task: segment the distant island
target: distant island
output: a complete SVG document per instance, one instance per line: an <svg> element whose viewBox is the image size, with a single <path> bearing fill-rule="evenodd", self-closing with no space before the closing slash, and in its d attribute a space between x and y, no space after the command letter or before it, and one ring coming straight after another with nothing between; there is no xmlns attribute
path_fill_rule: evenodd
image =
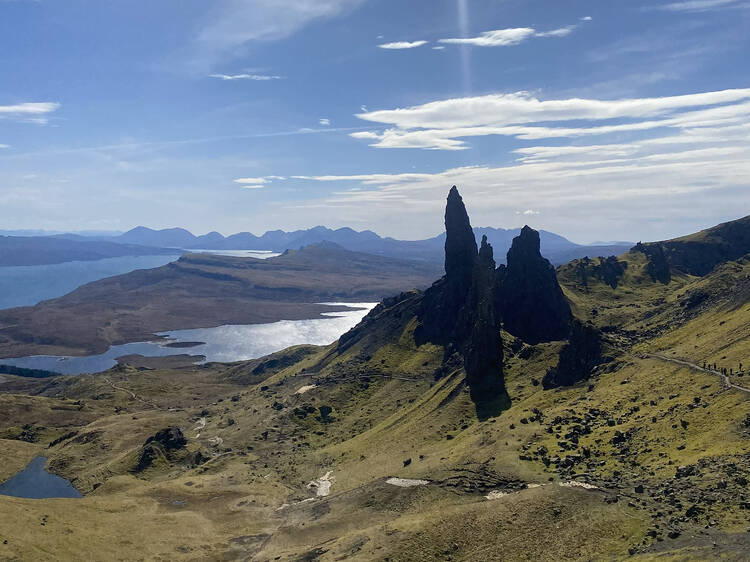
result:
<svg viewBox="0 0 750 562"><path fill-rule="evenodd" d="M415 288L426 288L442 272L442 265L403 260L349 251L335 244L326 242L291 251L267 260L203 254L189 254L170 264L153 269L139 270L89 283L62 297L42 302L35 306L0 310L0 357L16 357L34 355L83 355L103 353L112 345L151 340L155 333L173 330L214 327L227 324L261 324L279 321L319 318L321 313L337 310L317 303L330 302L375 302L388 295Z"/></svg>
<svg viewBox="0 0 750 562"><path fill-rule="evenodd" d="M183 253L180 249L90 239L83 237L79 240L74 240L52 236L0 236L0 267L11 266L31 266L56 264L74 261L94 261L103 259L131 256L170 255L177 255Z"/></svg>

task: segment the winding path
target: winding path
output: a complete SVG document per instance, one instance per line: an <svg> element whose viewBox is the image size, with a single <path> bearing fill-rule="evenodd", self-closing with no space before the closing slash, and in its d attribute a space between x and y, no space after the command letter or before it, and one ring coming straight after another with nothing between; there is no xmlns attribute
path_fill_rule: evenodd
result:
<svg viewBox="0 0 750 562"><path fill-rule="evenodd" d="M682 359L672 358L658 354L643 354L642 357L651 358L684 366L700 372L717 375L721 378L723 385L727 388L733 389L750 394L750 389L734 384L730 380L728 376L717 370L709 369Z"/></svg>
<svg viewBox="0 0 750 562"><path fill-rule="evenodd" d="M107 378L102 379L110 385L113 389L121 391L126 393L130 395L132 399L139 401L145 405L158 409L160 408L157 405L146 400L140 397L128 389L126 388L115 385L114 383Z"/></svg>

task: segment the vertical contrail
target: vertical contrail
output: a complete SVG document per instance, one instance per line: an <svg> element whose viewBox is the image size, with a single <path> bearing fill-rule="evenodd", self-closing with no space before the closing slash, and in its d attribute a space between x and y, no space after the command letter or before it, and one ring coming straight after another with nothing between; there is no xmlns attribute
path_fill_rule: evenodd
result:
<svg viewBox="0 0 750 562"><path fill-rule="evenodd" d="M461 55L461 61L462 83L465 95L469 93L471 89L471 45L460 45ZM468 0L457 0L458 6L458 17L460 37L468 37L469 31L469 17Z"/></svg>

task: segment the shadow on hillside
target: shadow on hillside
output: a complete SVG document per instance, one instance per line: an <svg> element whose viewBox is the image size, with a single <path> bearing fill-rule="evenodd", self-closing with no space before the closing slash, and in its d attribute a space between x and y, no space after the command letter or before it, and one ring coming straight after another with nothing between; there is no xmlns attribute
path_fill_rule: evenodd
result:
<svg viewBox="0 0 750 562"><path fill-rule="evenodd" d="M508 395L502 380L491 383L486 382L469 384L470 397L475 406L477 418L481 421L485 421L498 416L511 407L511 401Z"/></svg>

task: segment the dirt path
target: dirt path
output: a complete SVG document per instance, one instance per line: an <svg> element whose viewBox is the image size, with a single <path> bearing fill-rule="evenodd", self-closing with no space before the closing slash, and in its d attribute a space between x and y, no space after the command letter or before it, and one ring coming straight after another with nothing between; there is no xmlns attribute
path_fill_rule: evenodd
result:
<svg viewBox="0 0 750 562"><path fill-rule="evenodd" d="M684 366L700 372L716 375L720 377L725 388L729 388L750 394L750 389L734 384L730 380L728 376L717 370L709 369L682 359L672 358L658 354L644 354L642 357L651 358Z"/></svg>
<svg viewBox="0 0 750 562"><path fill-rule="evenodd" d="M140 397L128 389L126 388L115 385L114 383L107 378L102 379L110 385L113 389L121 391L126 393L130 395L132 399L140 402L155 409L160 409L157 405L146 400Z"/></svg>

